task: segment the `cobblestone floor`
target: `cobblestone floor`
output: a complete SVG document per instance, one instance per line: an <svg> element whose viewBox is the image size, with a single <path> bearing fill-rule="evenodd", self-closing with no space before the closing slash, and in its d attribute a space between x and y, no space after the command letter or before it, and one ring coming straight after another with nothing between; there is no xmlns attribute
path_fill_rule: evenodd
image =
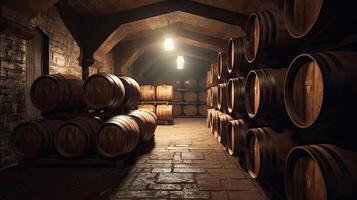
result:
<svg viewBox="0 0 357 200"><path fill-rule="evenodd" d="M260 187L242 170L238 167L234 158L226 154L223 148L209 132L204 119L176 119L176 124L172 126L159 126L156 132L155 141L155 146L151 152L139 158L128 174L125 179L114 191L110 198L123 200L130 199L200 199L223 200L229 199L234 200L253 200L267 199Z"/></svg>

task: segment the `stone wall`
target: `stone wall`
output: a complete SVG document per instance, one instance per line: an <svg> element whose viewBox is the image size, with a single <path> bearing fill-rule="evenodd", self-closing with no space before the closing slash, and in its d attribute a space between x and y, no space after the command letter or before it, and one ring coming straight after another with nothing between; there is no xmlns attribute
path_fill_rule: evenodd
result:
<svg viewBox="0 0 357 200"><path fill-rule="evenodd" d="M26 56L25 41L11 36L10 35L0 34L0 69L1 73L0 80L0 115L1 113L0 122L0 168L10 166L16 163L16 157L9 143L11 132L17 123L25 119L25 83Z"/></svg>
<svg viewBox="0 0 357 200"><path fill-rule="evenodd" d="M0 45L0 57L1 61L0 66L1 73L0 94L0 111L1 115L0 130L0 168L8 167L17 163L16 157L9 143L11 132L14 127L20 122L24 120L26 115L26 108L25 104L26 92L25 90L26 86L26 41L18 39L10 35L0 34L1 38ZM49 59L50 73L57 73L72 74L80 78L82 73L78 58L80 54L80 49L61 19L56 9L53 7L31 20L34 26L38 26L49 38ZM90 68L90 74L96 73L96 69Z"/></svg>

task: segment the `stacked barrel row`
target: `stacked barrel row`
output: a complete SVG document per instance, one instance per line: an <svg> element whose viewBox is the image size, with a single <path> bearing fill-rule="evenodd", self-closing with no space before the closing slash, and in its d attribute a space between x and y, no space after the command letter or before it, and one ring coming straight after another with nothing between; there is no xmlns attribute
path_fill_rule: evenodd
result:
<svg viewBox="0 0 357 200"><path fill-rule="evenodd" d="M31 86L30 93L32 104L42 112L45 113L68 112L86 112L90 109L99 110L106 110L121 109L125 107L131 109L136 108L140 98L139 84L133 78L122 76L121 77L111 74L99 73L88 78L85 82L82 80L72 75L64 74L54 74L42 76L35 80Z"/></svg>
<svg viewBox="0 0 357 200"><path fill-rule="evenodd" d="M31 159L43 157L54 153L58 154L65 159L77 159L81 158L92 157L99 154L103 158L116 158L133 151L141 142L145 142L153 140L154 134L157 124L157 119L155 114L146 110L135 110L126 115L120 115L114 116L106 120L101 119L97 117L76 117L65 121L55 120L38 119L21 123L14 129L11 140L12 146L21 159Z"/></svg>
<svg viewBox="0 0 357 200"><path fill-rule="evenodd" d="M338 42L356 32L355 27L345 26L357 21L352 2L324 1L304 1L285 0L285 13L266 11L251 14L248 19L245 37L230 38L226 51L218 54L217 63L212 64L207 74L208 93L207 104L210 108L208 112L207 125L218 140L226 147L229 154L237 157L241 166L253 178L272 187L274 192L289 199L354 199L357 194L357 138L354 132L354 121L357 108L357 91L356 87L357 73L354 65L357 61L357 54L351 47L356 44L340 44L338 49L334 48Z"/></svg>
<svg viewBox="0 0 357 200"><path fill-rule="evenodd" d="M98 154L106 158L114 158L133 151L140 141L152 141L156 127L157 119L154 113L144 110L135 110L140 97L139 85L135 80L129 77L118 76L111 74L100 73L90 77L85 81L70 75L56 74L41 76L32 83L30 94L33 105L39 109L44 115L46 119L37 119L21 123L16 126L11 137L11 142L14 149L20 158L27 159L37 158L50 155L56 153L67 159L73 159L96 155Z"/></svg>
<svg viewBox="0 0 357 200"><path fill-rule="evenodd" d="M183 81L183 88L176 88L174 95L174 115L177 117L192 117L207 116L207 111L206 100L207 100L206 83L204 78L196 80L197 79L190 79Z"/></svg>
<svg viewBox="0 0 357 200"><path fill-rule="evenodd" d="M156 113L157 117L159 121L159 124L173 124L174 120L173 111L173 107L172 102L174 97L174 93L173 86L171 85L159 85L155 87L156 86L150 85L142 85L141 87L140 85L141 101L141 105L139 105L140 108L149 110L150 111Z"/></svg>

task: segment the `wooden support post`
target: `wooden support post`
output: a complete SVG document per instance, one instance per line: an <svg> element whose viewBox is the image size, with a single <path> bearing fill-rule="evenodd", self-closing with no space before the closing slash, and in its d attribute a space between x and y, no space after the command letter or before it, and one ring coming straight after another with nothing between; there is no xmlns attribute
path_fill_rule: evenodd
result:
<svg viewBox="0 0 357 200"><path fill-rule="evenodd" d="M27 52L26 59L26 119L29 120L36 118L40 116L40 111L33 106L31 100L30 95L30 89L33 82L36 79L40 76L49 74L49 39L47 35L40 29L36 27L36 33L34 37L26 42L26 54Z"/></svg>

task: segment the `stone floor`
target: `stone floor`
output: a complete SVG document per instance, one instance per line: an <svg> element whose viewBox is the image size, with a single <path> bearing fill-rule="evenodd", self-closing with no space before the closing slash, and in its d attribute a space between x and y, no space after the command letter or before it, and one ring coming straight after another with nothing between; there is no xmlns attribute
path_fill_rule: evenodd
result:
<svg viewBox="0 0 357 200"><path fill-rule="evenodd" d="M167 199L176 199L247 200L258 200L267 198L257 184L247 176L245 172L238 167L233 157L227 155L222 147L209 132L204 119L177 119L174 126L159 126L156 132L155 145L150 152L141 156L133 163L127 166L120 168L96 167L62 167L58 166L50 167L24 167L20 166L0 171L0 200L6 200L33 199L37 200L92 199L98 200L111 199L115 200L152 199L162 200Z"/></svg>
<svg viewBox="0 0 357 200"><path fill-rule="evenodd" d="M155 146L150 153L139 158L132 169L132 173L128 174L122 183L113 193L109 198L114 199L200 199L223 200L227 199L236 200L244 200L267 199L258 185L252 180L248 176L244 171L239 168L234 158L225 153L223 148L209 132L204 119L177 119L174 126L159 126L155 135Z"/></svg>

